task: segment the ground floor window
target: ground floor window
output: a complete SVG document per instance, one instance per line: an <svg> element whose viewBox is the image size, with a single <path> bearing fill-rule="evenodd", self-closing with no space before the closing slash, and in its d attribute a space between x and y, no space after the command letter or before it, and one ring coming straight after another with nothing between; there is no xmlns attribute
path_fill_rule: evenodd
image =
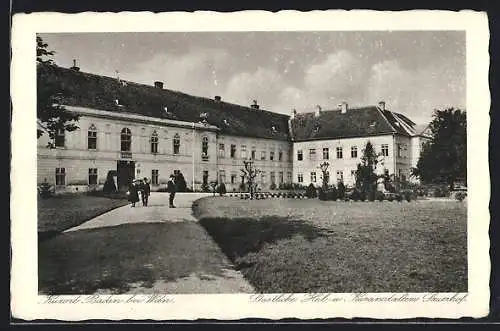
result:
<svg viewBox="0 0 500 331"><path fill-rule="evenodd" d="M287 172L287 182L290 183L292 182L292 174L291 172Z"/></svg>
<svg viewBox="0 0 500 331"><path fill-rule="evenodd" d="M316 172L311 172L310 177L311 175L311 182L315 183L316 181Z"/></svg>
<svg viewBox="0 0 500 331"><path fill-rule="evenodd" d="M151 180L151 184L154 185L158 185L159 181L159 170L155 169L152 170Z"/></svg>
<svg viewBox="0 0 500 331"><path fill-rule="evenodd" d="M337 171L337 179L338 181L343 182L343 171Z"/></svg>
<svg viewBox="0 0 500 331"><path fill-rule="evenodd" d="M275 173L274 171L270 173L270 179L272 184L275 184L276 182Z"/></svg>
<svg viewBox="0 0 500 331"><path fill-rule="evenodd" d="M231 178L230 181L231 179L231 184L235 184L237 179L237 175L235 174L231 174Z"/></svg>
<svg viewBox="0 0 500 331"><path fill-rule="evenodd" d="M298 182L301 183L303 182L303 174L299 173L298 176Z"/></svg>
<svg viewBox="0 0 500 331"><path fill-rule="evenodd" d="M96 185L97 183L97 168L89 168L88 175L88 181L89 185Z"/></svg>
<svg viewBox="0 0 500 331"><path fill-rule="evenodd" d="M56 178L56 185L65 185L65 174L66 176L65 168L56 168L55 176Z"/></svg>
<svg viewBox="0 0 500 331"><path fill-rule="evenodd" d="M203 171L203 182L202 182L204 186L208 185L208 171Z"/></svg>
<svg viewBox="0 0 500 331"><path fill-rule="evenodd" d="M283 172L279 172L279 182L281 185L284 181L284 176Z"/></svg>

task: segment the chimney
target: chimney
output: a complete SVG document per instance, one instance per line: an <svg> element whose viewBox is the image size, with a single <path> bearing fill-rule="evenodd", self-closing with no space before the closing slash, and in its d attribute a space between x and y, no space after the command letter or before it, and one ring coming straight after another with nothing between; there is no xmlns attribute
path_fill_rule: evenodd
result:
<svg viewBox="0 0 500 331"><path fill-rule="evenodd" d="M340 106L341 106L341 110L340 108L342 114L345 114L347 111L348 107L348 103L344 101L343 101Z"/></svg>
<svg viewBox="0 0 500 331"><path fill-rule="evenodd" d="M161 89L163 89L163 84L164 86L163 82L159 81L155 81L154 84L155 87Z"/></svg>
<svg viewBox="0 0 500 331"><path fill-rule="evenodd" d="M385 110L385 101L379 101L378 104L378 108L383 111Z"/></svg>
<svg viewBox="0 0 500 331"><path fill-rule="evenodd" d="M216 102L220 102L221 100L221 96L218 96L218 95L214 97L214 99Z"/></svg>
<svg viewBox="0 0 500 331"><path fill-rule="evenodd" d="M254 109L259 109L260 107L257 102L257 100L253 100L253 103L250 107Z"/></svg>
<svg viewBox="0 0 500 331"><path fill-rule="evenodd" d="M320 105L317 105L316 107L315 116L318 117L320 116L322 109Z"/></svg>
<svg viewBox="0 0 500 331"><path fill-rule="evenodd" d="M73 59L73 66L69 69L71 69L75 71L79 71L80 69L77 65L76 59Z"/></svg>

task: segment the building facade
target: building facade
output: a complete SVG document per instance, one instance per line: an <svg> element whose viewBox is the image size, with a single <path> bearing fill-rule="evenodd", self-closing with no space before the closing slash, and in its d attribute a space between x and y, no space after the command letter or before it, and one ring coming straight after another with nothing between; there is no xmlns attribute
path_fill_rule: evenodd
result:
<svg viewBox="0 0 500 331"><path fill-rule="evenodd" d="M385 110L385 105L348 109L347 104L334 110L298 114L294 112L289 116L262 110L256 102L247 107L223 102L218 95L213 99L196 97L163 88L163 83L157 81L151 86L81 72L76 68L67 69L53 66L38 67L39 84L50 84L54 86L66 110L80 115L77 131L61 132L53 141L53 148L48 148L47 134L38 139L38 170L37 177L39 184L45 182L55 186L57 191L70 192L100 189L111 173L119 189L126 189L133 178L149 177L153 190L164 187L171 174L182 173L189 188L197 190L213 181L224 182L228 191L239 191L244 179L241 169L245 160L253 160L255 167L261 170L257 178L257 186L265 190L289 183L321 185L322 179L319 164L328 160L331 184L341 180L348 184L354 184L354 172L367 142L371 141L380 157L380 171L388 170L392 174L409 177L410 169L416 165L426 134L418 131L415 124L402 115Z"/></svg>

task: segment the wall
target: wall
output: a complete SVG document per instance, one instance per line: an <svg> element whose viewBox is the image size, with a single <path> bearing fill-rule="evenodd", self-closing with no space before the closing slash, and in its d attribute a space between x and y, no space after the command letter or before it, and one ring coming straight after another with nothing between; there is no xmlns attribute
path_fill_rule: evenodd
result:
<svg viewBox="0 0 500 331"><path fill-rule="evenodd" d="M274 171L276 185L279 186L280 182L279 172L283 172L283 183L290 182L287 178L287 173L292 174L292 164L291 160L292 146L291 142L276 140L223 135L219 135L217 149L219 175L221 170L225 172L225 184L228 191L239 191L239 186L241 182L242 168L244 167L243 160L251 158L251 152L255 149L255 157L254 164L256 168L262 170L263 174L257 176L257 185L263 190L269 190L271 185L271 175ZM236 145L236 153L234 158L231 158L230 149L232 144ZM242 146L246 146L246 157L242 153ZM235 183L231 183L231 175L236 175ZM220 151L219 145L224 145L224 152ZM281 162L279 159L279 151L283 152ZM270 159L271 152L275 152L273 160ZM262 152L265 152L265 159L261 160Z"/></svg>
<svg viewBox="0 0 500 331"><path fill-rule="evenodd" d="M117 169L117 160L128 160L136 162L136 176L151 178L153 168L159 171L159 185L152 189L157 189L166 183L168 176L176 170L181 170L189 186L191 186L193 175L193 160L195 165L194 180L201 183L203 170L208 170L215 180L217 158L216 153L216 133L202 128L196 128L193 133L193 128L170 127L166 125L137 123L131 121L99 118L91 116L81 116L79 122L80 129L73 132L66 132L65 147L52 149L47 148L48 137L45 135L38 140L38 183L45 181L51 184L55 185L55 168L66 167L66 185L84 185L80 190L85 189L85 185L88 185L88 174L89 168L98 168L98 182L104 184L108 171ZM130 129L132 136L131 156L123 159L120 149L120 138L121 130L126 127ZM87 144L87 136L88 128L93 124L97 130L97 149L89 150ZM158 135L158 153L151 153L150 137L155 130ZM176 133L180 138L180 149L178 155L173 154L173 138ZM202 137L208 137L208 157L202 159Z"/></svg>
<svg viewBox="0 0 500 331"><path fill-rule="evenodd" d="M344 184L349 185L354 185L355 181L355 177L350 172L357 170L357 164L361 162L361 157L367 142L370 141L374 147L376 153L381 153L382 144L387 144L389 148L389 155L385 157L381 157L377 171L379 173L383 173L384 168L388 169L390 173L393 173L395 168L394 155L394 138L391 134L382 136L349 138L334 140L323 140L296 142L293 145L293 182L298 184L298 175L303 174L303 180L302 185L308 185L312 182L317 186L322 186L322 173L318 166L326 161L330 164L329 168L330 178L330 184L337 183L337 171L342 171ZM357 146L357 158L351 158L351 146ZM342 147L343 155L342 159L337 159L336 150L337 147ZM329 159L323 159L323 148L329 148ZM316 158L310 159L309 149L316 149ZM303 153L303 161L297 161L297 155L300 149ZM316 182L311 181L311 172L316 172Z"/></svg>

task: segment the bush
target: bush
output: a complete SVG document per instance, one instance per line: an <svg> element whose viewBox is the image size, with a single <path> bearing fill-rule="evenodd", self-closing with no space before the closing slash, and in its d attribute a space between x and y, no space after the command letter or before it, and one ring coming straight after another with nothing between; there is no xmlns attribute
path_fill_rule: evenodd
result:
<svg viewBox="0 0 500 331"><path fill-rule="evenodd" d="M344 200L346 193L346 188L343 182L339 182L338 184L337 191L338 198Z"/></svg>
<svg viewBox="0 0 500 331"><path fill-rule="evenodd" d="M387 200L390 202L394 201L394 197L392 194L388 196Z"/></svg>
<svg viewBox="0 0 500 331"><path fill-rule="evenodd" d="M49 198L54 195L54 187L49 184L44 182L38 186L38 193L40 197L44 199Z"/></svg>
<svg viewBox="0 0 500 331"><path fill-rule="evenodd" d="M218 185L217 189L217 193L222 196L223 195L227 193L225 184L223 183L222 183Z"/></svg>
<svg viewBox="0 0 500 331"><path fill-rule="evenodd" d="M326 195L326 199L330 201L336 201L338 198L338 192L336 188L334 187L333 187L328 190Z"/></svg>
<svg viewBox="0 0 500 331"><path fill-rule="evenodd" d="M317 196L316 188L312 183L307 187L306 192L306 196L309 198L316 198Z"/></svg>
<svg viewBox="0 0 500 331"><path fill-rule="evenodd" d="M396 194L396 195L395 199L399 202L402 202L403 198L403 195L401 194Z"/></svg>
<svg viewBox="0 0 500 331"><path fill-rule="evenodd" d="M114 176L118 175L116 174L118 173L114 170L110 170L112 171L108 171L107 177L103 187L103 191L107 193L114 192L118 191L117 190L117 186L116 188L114 181Z"/></svg>
<svg viewBox="0 0 500 331"><path fill-rule="evenodd" d="M240 182L239 187L240 192L246 192L247 190L247 185L245 183L241 183Z"/></svg>
<svg viewBox="0 0 500 331"><path fill-rule="evenodd" d="M184 177L182 173L180 172L178 172L175 176L175 181L177 188L177 192L187 192L187 185Z"/></svg>
<svg viewBox="0 0 500 331"><path fill-rule="evenodd" d="M360 201L365 201L367 197L366 193L364 192L360 192L359 197L360 197Z"/></svg>
<svg viewBox="0 0 500 331"><path fill-rule="evenodd" d="M326 199L326 194L322 187L318 188L318 196L319 200L325 201Z"/></svg>
<svg viewBox="0 0 500 331"><path fill-rule="evenodd" d="M457 192L455 195L455 199L460 202L461 202L467 197L467 193L465 192Z"/></svg>
<svg viewBox="0 0 500 331"><path fill-rule="evenodd" d="M270 190L276 190L277 186L275 183L271 183L270 188Z"/></svg>
<svg viewBox="0 0 500 331"><path fill-rule="evenodd" d="M366 195L367 196L367 200L370 201L374 201L375 199L375 191L368 191Z"/></svg>
<svg viewBox="0 0 500 331"><path fill-rule="evenodd" d="M355 201L357 201L361 199L361 195L359 190L358 189L354 189L350 196L350 200L351 199Z"/></svg>
<svg viewBox="0 0 500 331"><path fill-rule="evenodd" d="M438 186L434 189L433 196L436 197L449 197L450 194L448 186L444 185L440 185L442 186Z"/></svg>
<svg viewBox="0 0 500 331"><path fill-rule="evenodd" d="M383 201L385 197L384 193L380 191L376 191L375 195L375 199L377 199L379 201Z"/></svg>

